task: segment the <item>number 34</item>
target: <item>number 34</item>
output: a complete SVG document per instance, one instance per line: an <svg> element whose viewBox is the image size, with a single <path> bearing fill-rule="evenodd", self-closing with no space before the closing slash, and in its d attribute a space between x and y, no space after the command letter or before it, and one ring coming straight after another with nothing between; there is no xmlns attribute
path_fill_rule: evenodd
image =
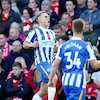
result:
<svg viewBox="0 0 100 100"><path fill-rule="evenodd" d="M71 59L72 52L71 54L71 52L67 52L66 51L65 56L67 56L67 62L71 63L68 65L66 65L67 70L68 69L71 69L73 66L74 64L78 69L80 67L81 61L80 63L80 58L78 58L78 56L79 52L77 50L74 55L74 59Z"/></svg>

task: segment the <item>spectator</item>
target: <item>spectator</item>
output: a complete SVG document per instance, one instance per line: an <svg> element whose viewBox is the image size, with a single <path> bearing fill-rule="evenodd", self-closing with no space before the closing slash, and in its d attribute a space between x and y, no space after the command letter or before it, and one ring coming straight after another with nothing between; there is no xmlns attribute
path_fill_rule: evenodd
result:
<svg viewBox="0 0 100 100"><path fill-rule="evenodd" d="M11 1L9 0L1 0L1 4L2 10L0 16L0 34L1 32L7 36L9 35L9 28L12 22L16 22L21 23L20 15L12 10L11 7Z"/></svg>
<svg viewBox="0 0 100 100"><path fill-rule="evenodd" d="M28 7L28 2L30 1L26 0L16 0L17 4L18 7L21 13L22 13L23 9L27 7Z"/></svg>
<svg viewBox="0 0 100 100"><path fill-rule="evenodd" d="M25 33L26 37L31 29L33 21L32 19L33 15L33 12L31 8L24 8L22 12L22 18L21 16L22 20L22 24L24 35Z"/></svg>
<svg viewBox="0 0 100 100"><path fill-rule="evenodd" d="M11 9L20 15L21 15L19 8L17 6L17 1L15 0L11 0Z"/></svg>
<svg viewBox="0 0 100 100"><path fill-rule="evenodd" d="M62 27L62 31L65 33L67 33L65 34L69 36L69 37L73 35L72 28L72 19L69 13L65 12L64 12L61 17L61 21L60 19L59 23ZM66 26L66 27L65 28L65 26Z"/></svg>
<svg viewBox="0 0 100 100"><path fill-rule="evenodd" d="M87 7L86 2L88 0L76 0L77 4L75 10L77 18L79 18L82 13L89 8Z"/></svg>
<svg viewBox="0 0 100 100"><path fill-rule="evenodd" d="M3 50L3 59L5 59L9 54L10 56L10 46L7 42L6 40L6 36L4 34L0 34L0 46Z"/></svg>
<svg viewBox="0 0 100 100"><path fill-rule="evenodd" d="M23 69L26 69L27 67L26 63L24 58L19 56L20 57L15 58L14 62L20 62L22 66Z"/></svg>
<svg viewBox="0 0 100 100"><path fill-rule="evenodd" d="M41 4L41 9L42 11L46 11L46 12L50 17L50 25L51 29L55 24L57 24L60 19L58 15L53 11L50 9L50 1L48 0L43 0Z"/></svg>
<svg viewBox="0 0 100 100"><path fill-rule="evenodd" d="M97 92L97 96L96 100L100 100L100 78L99 80L100 76L100 71L96 71L98 72L93 72L92 76L91 76L94 81L97 85L97 90L98 88Z"/></svg>
<svg viewBox="0 0 100 100"><path fill-rule="evenodd" d="M100 11L97 7L96 9L97 4L97 0L87 0L88 11L87 9L86 11L82 13L80 17L84 20L89 21L93 26L93 32L97 33L98 37L100 37L100 32L99 34L100 30L100 22L99 24L100 20L100 16L99 18L100 14Z"/></svg>
<svg viewBox="0 0 100 100"><path fill-rule="evenodd" d="M61 17L63 13L67 11L66 10L65 4L66 0L59 0L59 14Z"/></svg>
<svg viewBox="0 0 100 100"><path fill-rule="evenodd" d="M55 37L57 42L60 35L61 36L65 34L65 32L62 32L62 28L60 24L57 24L53 26L53 30L55 33Z"/></svg>
<svg viewBox="0 0 100 100"><path fill-rule="evenodd" d="M31 69L30 68L33 62L29 55L22 49L22 44L19 40L15 40L17 41L14 41L12 45L12 49L9 56L5 59L5 65L6 63L5 69L6 69L8 73L12 70L12 66L14 62L15 59L20 56L24 58L27 66L27 69Z"/></svg>
<svg viewBox="0 0 100 100"><path fill-rule="evenodd" d="M59 0L51 0L51 2L50 7L52 11L54 11L59 17Z"/></svg>
<svg viewBox="0 0 100 100"><path fill-rule="evenodd" d="M86 99L84 100L96 100L97 96L97 85L93 80L92 78L91 80L91 72L88 70L90 69L86 70L86 84L87 82L86 87Z"/></svg>
<svg viewBox="0 0 100 100"><path fill-rule="evenodd" d="M97 8L99 8L100 10L100 0L98 0L97 3Z"/></svg>
<svg viewBox="0 0 100 100"><path fill-rule="evenodd" d="M59 37L63 35L64 34L66 33L63 33L62 28L60 24L57 24L53 26L53 31L55 32L56 44L54 48L54 50L55 54L56 54L59 44L59 40L58 42Z"/></svg>
<svg viewBox="0 0 100 100"><path fill-rule="evenodd" d="M20 57L15 58L14 63L17 62L21 63L22 67L22 71L25 75L26 78L28 74L28 70L26 69L27 67L25 60L23 57L19 56ZM11 78L11 76L13 72L14 71L10 71L7 77L7 79Z"/></svg>
<svg viewBox="0 0 100 100"><path fill-rule="evenodd" d="M12 45L15 40L17 40L24 41L26 37L23 33L20 33L20 31L16 26L12 27L12 25L9 30L9 38L8 36L7 41L11 48L9 49L12 49ZM21 36L22 34L23 38L19 36Z"/></svg>
<svg viewBox="0 0 100 100"><path fill-rule="evenodd" d="M38 3L37 0L29 0L28 7L32 9L33 11L33 22L36 18L36 16L39 11Z"/></svg>
<svg viewBox="0 0 100 100"><path fill-rule="evenodd" d="M25 100L31 100L32 92L31 93L31 88L27 85L25 77L25 75L22 71L22 69L21 71L22 67L20 63L19 62L15 62L13 65L12 69L12 73L11 78L7 79L6 83L6 87L5 87L7 95L9 95L7 96L13 98L11 99Z"/></svg>
<svg viewBox="0 0 100 100"><path fill-rule="evenodd" d="M74 0L67 0L65 4L66 9L67 13L69 13L72 19L73 20L77 18L77 15L75 11L75 7L76 5Z"/></svg>
<svg viewBox="0 0 100 100"><path fill-rule="evenodd" d="M3 69L4 67L4 60L2 59L3 53L3 51L0 47L0 100L5 100L6 97L5 92L5 80L7 76L5 70Z"/></svg>
<svg viewBox="0 0 100 100"><path fill-rule="evenodd" d="M83 34L83 39L88 42L93 46L97 46L98 37L96 33L93 32L93 28L91 23L87 21L85 21L84 33Z"/></svg>
<svg viewBox="0 0 100 100"><path fill-rule="evenodd" d="M36 69L35 65L33 63L30 69L26 78L27 85L28 83L29 85L29 86L33 88L33 93L35 93L39 91L40 87L40 74Z"/></svg>
<svg viewBox="0 0 100 100"><path fill-rule="evenodd" d="M26 35L25 37L24 33L21 32L21 27L18 23L14 22L13 22L10 27L9 31L9 35L7 39L7 40L10 45L12 45L13 41L18 39L22 41L22 42L26 39ZM12 42L10 44L10 40L11 38ZM10 31L11 28L11 33Z"/></svg>

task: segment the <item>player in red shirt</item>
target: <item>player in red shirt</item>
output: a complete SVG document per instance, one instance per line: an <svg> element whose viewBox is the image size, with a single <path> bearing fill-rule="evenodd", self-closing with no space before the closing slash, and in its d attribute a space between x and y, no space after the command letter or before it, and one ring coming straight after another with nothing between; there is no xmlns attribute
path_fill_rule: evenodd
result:
<svg viewBox="0 0 100 100"><path fill-rule="evenodd" d="M97 96L97 85L93 80L92 78L91 80L91 74L88 69L87 71L86 69L86 82L87 80L86 89L86 99L84 100L96 100Z"/></svg>

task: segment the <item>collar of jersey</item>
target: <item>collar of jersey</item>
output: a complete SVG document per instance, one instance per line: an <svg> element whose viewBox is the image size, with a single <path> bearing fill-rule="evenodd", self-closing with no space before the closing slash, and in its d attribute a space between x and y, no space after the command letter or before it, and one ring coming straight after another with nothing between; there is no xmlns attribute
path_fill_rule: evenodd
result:
<svg viewBox="0 0 100 100"><path fill-rule="evenodd" d="M49 30L44 28L45 27L40 26L38 27L46 31Z"/></svg>
<svg viewBox="0 0 100 100"><path fill-rule="evenodd" d="M83 40L81 38L77 37L73 37L70 39L77 40Z"/></svg>

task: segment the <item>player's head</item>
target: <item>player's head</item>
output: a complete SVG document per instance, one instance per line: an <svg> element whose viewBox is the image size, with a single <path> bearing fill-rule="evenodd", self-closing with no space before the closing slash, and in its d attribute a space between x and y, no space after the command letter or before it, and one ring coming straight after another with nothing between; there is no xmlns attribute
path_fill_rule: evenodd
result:
<svg viewBox="0 0 100 100"><path fill-rule="evenodd" d="M73 28L73 33L78 34L82 34L83 33L84 25L84 21L83 20L79 18L79 19L74 20L73 23L72 30Z"/></svg>
<svg viewBox="0 0 100 100"><path fill-rule="evenodd" d="M40 11L37 15L36 20L39 24L45 27L48 27L50 24L50 16L44 11Z"/></svg>

